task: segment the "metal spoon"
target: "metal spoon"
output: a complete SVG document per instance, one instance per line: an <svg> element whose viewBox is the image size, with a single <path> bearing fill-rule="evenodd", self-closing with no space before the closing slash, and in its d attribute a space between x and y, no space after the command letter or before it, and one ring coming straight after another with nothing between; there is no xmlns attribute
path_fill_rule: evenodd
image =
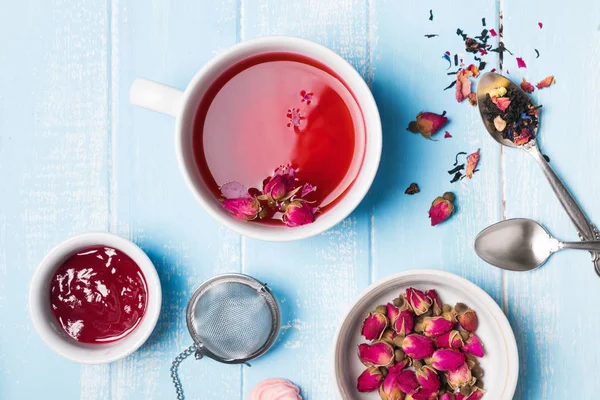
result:
<svg viewBox="0 0 600 400"><path fill-rule="evenodd" d="M557 197L576 227L581 240L590 241L595 241L600 240L600 234L597 229L586 216L582 210L568 190L552 169L540 151L535 138L525 145L520 146L516 145L508 139L504 138L502 133L496 130L495 126L484 117L482 108L487 94L491 90L500 87L512 88L514 90L523 91L520 87L508 79L501 75L494 73L486 73L480 78L477 89L477 97L481 116L485 126L492 138L502 145L510 147L517 147L523 149L535 159L542 169L552 188ZM597 248L592 254L592 258L597 274L600 275L600 252ZM538 132L534 131L534 137ZM523 92L528 99L530 98Z"/></svg>
<svg viewBox="0 0 600 400"><path fill-rule="evenodd" d="M593 251L600 251L600 241L572 242L562 242L554 238L538 223L529 219L509 219L490 226L479 233L475 240L474 248L479 257L485 261L500 268L515 271L527 271L535 269L544 264L549 257L555 252L564 249L575 249Z"/></svg>

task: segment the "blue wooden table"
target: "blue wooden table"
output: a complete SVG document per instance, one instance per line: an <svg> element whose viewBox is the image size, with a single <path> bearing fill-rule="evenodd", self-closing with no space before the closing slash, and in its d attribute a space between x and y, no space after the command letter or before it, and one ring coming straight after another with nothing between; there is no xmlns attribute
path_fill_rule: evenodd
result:
<svg viewBox="0 0 600 400"><path fill-rule="evenodd" d="M435 268L454 272L480 285L504 308L515 331L522 361L516 399L597 399L598 385L600 283L585 252L564 252L553 257L545 267L529 274L504 273L478 260L471 246L477 232L502 218L531 217L545 224L556 237L575 241L576 232L534 162L524 152L501 149L483 130L476 108L455 102L453 91L442 90L450 81L442 53L465 51L455 29L478 34L485 16L488 28L498 29L503 14L505 46L528 63L519 70L514 57L506 54L503 71L518 82L523 76L534 83L553 73L558 83L532 95L544 108L540 145L590 217L600 224L600 164L598 160L600 116L600 1L577 2L502 0L466 1L326 0L113 0L43 1L16 1L4 4L0 22L0 399L173 399L169 368L173 356L190 344L184 317L186 302L195 287L214 274L230 271L245 272L271 284L281 303L284 323L275 349L249 367L219 365L209 360L184 362L181 373L189 399L242 399L263 378L283 376L299 384L306 399L329 399L337 396L331 372L331 341L341 315L362 288L387 275L410 268ZM269 34L288 34L308 38L329 46L351 62L371 86L380 109L384 130L384 147L380 171L369 195L350 217L322 235L295 243L267 243L246 239L219 226L194 201L179 172L173 148L174 120L128 104L128 88L135 77L154 79L183 89L195 72L214 55L238 41ZM155 263L163 285L163 311L155 331L144 347L126 359L109 365L83 366L64 360L49 350L33 330L27 310L28 283L34 269L49 249L72 234L94 230L114 232L138 243ZM406 124L420 111L448 111L452 138L431 142L406 131ZM450 185L448 172L458 151L471 152L481 147L480 171L471 179ZM456 192L459 212L443 225L432 228L426 215L431 201L448 189ZM402 194L413 180L423 191L413 197ZM486 69L499 68L498 57L494 52ZM425 33L441 35L427 40Z"/></svg>

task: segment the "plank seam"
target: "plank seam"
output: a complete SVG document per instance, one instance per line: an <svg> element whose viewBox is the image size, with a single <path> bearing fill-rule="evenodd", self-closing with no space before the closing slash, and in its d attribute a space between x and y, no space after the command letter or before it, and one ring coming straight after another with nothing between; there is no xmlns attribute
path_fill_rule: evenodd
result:
<svg viewBox="0 0 600 400"><path fill-rule="evenodd" d="M501 216L502 220L506 220L507 216L506 201L506 165L505 152L503 146L499 145L500 153L500 180L501 186L500 190L501 196ZM505 314L508 315L508 276L507 271L502 270L501 274L502 294L502 308ZM501 43L503 42L504 32L503 20L504 6L504 0L498 0L499 39ZM499 68L500 72L503 72L503 60L500 54L499 56Z"/></svg>

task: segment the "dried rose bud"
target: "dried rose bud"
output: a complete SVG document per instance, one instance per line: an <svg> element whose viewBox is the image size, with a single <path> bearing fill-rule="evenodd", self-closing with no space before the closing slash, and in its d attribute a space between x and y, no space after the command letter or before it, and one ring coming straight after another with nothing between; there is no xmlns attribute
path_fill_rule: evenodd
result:
<svg viewBox="0 0 600 400"><path fill-rule="evenodd" d="M396 363L401 362L406 359L406 356L402 349L396 349L394 352L394 359Z"/></svg>
<svg viewBox="0 0 600 400"><path fill-rule="evenodd" d="M431 309L433 313L434 316L440 316L442 312L442 303L436 291L432 289L433 290L428 290L425 294L430 299L432 304Z"/></svg>
<svg viewBox="0 0 600 400"><path fill-rule="evenodd" d="M361 333L366 339L371 341L380 339L384 331L387 327L389 322L387 317L385 315L375 312L377 313L370 313L363 322L361 328Z"/></svg>
<svg viewBox="0 0 600 400"><path fill-rule="evenodd" d="M434 342L437 347L446 348L451 348L458 349L462 347L464 343L462 338L460 332L456 330L453 330L440 336L434 338Z"/></svg>
<svg viewBox="0 0 600 400"><path fill-rule="evenodd" d="M431 220L431 225L434 226L448 219L453 213L455 208L453 203L454 199L454 195L450 192L446 192L442 197L437 197L432 203L432 205L429 211L429 216Z"/></svg>
<svg viewBox="0 0 600 400"><path fill-rule="evenodd" d="M407 394L411 394L416 392L416 391L419 386L416 376L415 372L411 370L406 369L398 374L397 378L401 391Z"/></svg>
<svg viewBox="0 0 600 400"><path fill-rule="evenodd" d="M405 337L402 346L402 350L410 357L414 360L421 360L432 356L434 350L432 341L426 337L421 335L416 334L412 334Z"/></svg>
<svg viewBox="0 0 600 400"><path fill-rule="evenodd" d="M465 355L459 351L454 349L438 349L433 353L432 358L432 365L436 370L443 371L447 371L454 370L461 366L466 361Z"/></svg>
<svg viewBox="0 0 600 400"><path fill-rule="evenodd" d="M521 83L520 86L526 93L531 93L535 90L534 86L523 78Z"/></svg>
<svg viewBox="0 0 600 400"><path fill-rule="evenodd" d="M384 379L382 373L380 369L376 367L371 367L366 370L358 377L357 384L357 388L359 392L372 392L378 389Z"/></svg>
<svg viewBox="0 0 600 400"><path fill-rule="evenodd" d="M403 370L409 366L410 366L411 360L407 357L405 357L402 361L398 362L393 365L388 367L389 374L393 374L397 375Z"/></svg>
<svg viewBox="0 0 600 400"><path fill-rule="evenodd" d="M394 340L397 336L397 334L393 329L387 328L389 329L385 329L380 339L381 340L391 345L394 345Z"/></svg>
<svg viewBox="0 0 600 400"><path fill-rule="evenodd" d="M393 304L397 307L399 311L403 311L407 310L412 311L412 309L410 305L406 299L405 294L401 293L398 298L394 299Z"/></svg>
<svg viewBox="0 0 600 400"><path fill-rule="evenodd" d="M411 121L407 129L408 130L413 133L420 133L424 137L428 139L434 134L449 121L445 114L439 115L434 113L428 112L421 112L417 114L415 121Z"/></svg>
<svg viewBox="0 0 600 400"><path fill-rule="evenodd" d="M451 311L445 312L442 313L442 317L447 320L454 323L457 322L456 317L456 312L452 309Z"/></svg>
<svg viewBox="0 0 600 400"><path fill-rule="evenodd" d="M394 360L394 350L392 346L382 341L378 341L371 344L364 343L359 345L358 349L359 353L359 358L362 363L367 366L388 366L392 364Z"/></svg>
<svg viewBox="0 0 600 400"><path fill-rule="evenodd" d="M451 331L454 324L440 316L441 317L429 317L425 318L423 323L424 329L424 334L429 337L434 337L442 335Z"/></svg>
<svg viewBox="0 0 600 400"><path fill-rule="evenodd" d="M263 187L263 193L270 196L274 200L278 201L284 199L288 193L288 192L292 190L292 187L295 182L295 179L291 179L286 175L276 175L269 180Z"/></svg>
<svg viewBox="0 0 600 400"><path fill-rule="evenodd" d="M398 379L398 374L389 373L386 377L383 382L379 388L379 394L382 400L402 400L404 397L404 393L402 393Z"/></svg>
<svg viewBox="0 0 600 400"><path fill-rule="evenodd" d="M475 380L472 375L471 371L466 363L463 363L461 366L454 370L446 372L446 380L449 386L455 391L459 390L461 388L466 385L472 386L474 384Z"/></svg>
<svg viewBox="0 0 600 400"><path fill-rule="evenodd" d="M414 325L414 317L411 311L406 310L401 312L396 320L393 325L394 330L400 335L404 336L412 332Z"/></svg>
<svg viewBox="0 0 600 400"><path fill-rule="evenodd" d="M449 304L443 304L442 307L442 313L449 312L453 309L452 308Z"/></svg>
<svg viewBox="0 0 600 400"><path fill-rule="evenodd" d="M467 157L467 164L465 174L465 176L470 179L474 176L473 175L474 171L479 161L480 157L480 149L477 150L477 151L471 154Z"/></svg>
<svg viewBox="0 0 600 400"><path fill-rule="evenodd" d="M287 207L285 212L282 218L283 222L289 227L296 227L312 223L315 219L315 215L316 209L312 208L308 203L301 201L296 200L291 202Z"/></svg>
<svg viewBox="0 0 600 400"><path fill-rule="evenodd" d="M483 389L479 388L475 388L475 389L469 396L464 399L467 400L480 400L483 396L485 393L485 391Z"/></svg>
<svg viewBox="0 0 600 400"><path fill-rule="evenodd" d="M422 387L428 391L433 392L437 392L440 388L441 384L438 373L432 367L428 366L424 366L424 367L416 371L416 377L418 382Z"/></svg>
<svg viewBox="0 0 600 400"><path fill-rule="evenodd" d="M417 316L420 316L428 311L432 304L431 300L421 291L414 288L410 287L406 289L406 298L412 309Z"/></svg>
<svg viewBox="0 0 600 400"><path fill-rule="evenodd" d="M537 84L536 87L539 89L545 88L555 83L555 81L554 76L548 76Z"/></svg>
<svg viewBox="0 0 600 400"><path fill-rule="evenodd" d="M244 220L254 220L260 213L262 208L258 200L254 197L245 197L243 198L225 199L221 201L223 206L233 217Z"/></svg>
<svg viewBox="0 0 600 400"><path fill-rule="evenodd" d="M481 378L484 376L484 372L481 366L480 365L476 365L471 368L472 375L476 378Z"/></svg>
<svg viewBox="0 0 600 400"><path fill-rule="evenodd" d="M398 318L400 314L400 311L397 307L390 303L389 302L386 306L386 313L392 326L394 323Z"/></svg>
<svg viewBox="0 0 600 400"><path fill-rule="evenodd" d="M477 357L484 357L484 350L483 345L479 337L475 333L471 333L468 339L464 343L461 349L464 352L473 355Z"/></svg>
<svg viewBox="0 0 600 400"><path fill-rule="evenodd" d="M497 131L502 132L506 128L507 124L505 120L499 115L495 117L493 121L495 127Z"/></svg>
<svg viewBox="0 0 600 400"><path fill-rule="evenodd" d="M456 398L454 394L449 392L442 394L439 398L439 400L456 400Z"/></svg>
<svg viewBox="0 0 600 400"><path fill-rule="evenodd" d="M380 313L387 316L387 307L384 305L380 305L376 307L375 312Z"/></svg>
<svg viewBox="0 0 600 400"><path fill-rule="evenodd" d="M404 400L435 400L439 397L437 397L437 392L431 392L425 389L426 388L419 387L416 391L415 393L407 395Z"/></svg>
<svg viewBox="0 0 600 400"><path fill-rule="evenodd" d="M478 318L474 310L471 309L462 303L456 303L455 310L457 314L457 319L462 328L470 332L474 332L478 327Z"/></svg>

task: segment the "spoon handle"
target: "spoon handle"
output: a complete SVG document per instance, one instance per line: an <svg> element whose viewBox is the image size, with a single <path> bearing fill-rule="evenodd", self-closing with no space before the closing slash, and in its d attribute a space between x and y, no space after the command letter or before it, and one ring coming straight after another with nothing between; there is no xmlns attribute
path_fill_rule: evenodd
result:
<svg viewBox="0 0 600 400"><path fill-rule="evenodd" d="M576 201L545 159L538 148L537 144L533 143L527 150L536 160L542 169L552 188L567 213L576 227L580 236L589 241L599 239L596 235L592 224L588 219Z"/></svg>
<svg viewBox="0 0 600 400"><path fill-rule="evenodd" d="M595 251L600 252L600 241L585 241L581 242L563 242L559 245L561 249L571 249L586 250L594 252Z"/></svg>
<svg viewBox="0 0 600 400"><path fill-rule="evenodd" d="M581 239L587 241L593 241L600 240L600 234L597 229L587 217L581 208L557 175L553 170L540 151L534 138L528 145L524 146L525 150L537 161L550 184L554 192L565 210L573 222ZM597 274L600 275L600 249L594 248L596 251L592 253L592 258Z"/></svg>

